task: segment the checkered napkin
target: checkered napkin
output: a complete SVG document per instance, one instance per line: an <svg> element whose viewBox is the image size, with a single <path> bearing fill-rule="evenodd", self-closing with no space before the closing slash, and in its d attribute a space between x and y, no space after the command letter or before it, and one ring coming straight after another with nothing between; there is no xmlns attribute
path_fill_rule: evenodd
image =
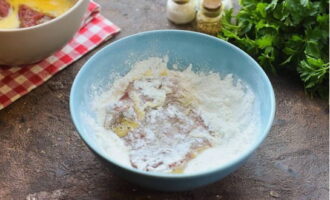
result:
<svg viewBox="0 0 330 200"><path fill-rule="evenodd" d="M111 38L112 36L120 31L118 27L100 14L100 7L96 2L91 1L88 8L83 25L70 42L60 50L39 63L25 66L14 67L0 67L0 110L4 108L16 100L29 92L46 81L58 72L66 67L103 42Z"/></svg>

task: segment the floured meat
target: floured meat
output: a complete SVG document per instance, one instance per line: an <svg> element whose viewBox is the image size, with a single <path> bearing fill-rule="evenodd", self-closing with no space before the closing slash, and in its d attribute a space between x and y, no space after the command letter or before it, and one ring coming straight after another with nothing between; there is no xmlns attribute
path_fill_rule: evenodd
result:
<svg viewBox="0 0 330 200"><path fill-rule="evenodd" d="M180 66L181 59L177 57L151 57L132 63L136 58L129 54L128 59L124 62L131 67L127 73L122 76L115 71L108 76L109 80L101 79L92 84L88 93L92 97L87 105L92 109L92 113L81 110L81 116L98 148L102 149L102 154L122 166L153 172L166 173L179 173L189 175L194 175L228 166L228 163L235 162L254 145L262 131L260 109L259 103L249 85L232 74L224 74L208 71L201 66Z"/></svg>
<svg viewBox="0 0 330 200"><path fill-rule="evenodd" d="M109 105L104 126L108 129L110 129L123 139L125 143L129 148L129 155L131 164L133 167L147 171L156 171L177 173L181 172L189 161L196 156L199 152L212 146L211 141L212 134L204 123L203 120L194 109L192 105L193 99L188 92L178 85L178 80L164 76L159 77L148 77L132 81L128 86L123 96L115 103Z"/></svg>
<svg viewBox="0 0 330 200"><path fill-rule="evenodd" d="M19 7L18 14L20 22L20 27L22 28L34 26L52 20L54 17L47 14L42 13L29 7L25 5L20 5Z"/></svg>
<svg viewBox="0 0 330 200"><path fill-rule="evenodd" d="M9 3L5 0L0 0L0 18L2 18L6 17L9 13L10 7Z"/></svg>

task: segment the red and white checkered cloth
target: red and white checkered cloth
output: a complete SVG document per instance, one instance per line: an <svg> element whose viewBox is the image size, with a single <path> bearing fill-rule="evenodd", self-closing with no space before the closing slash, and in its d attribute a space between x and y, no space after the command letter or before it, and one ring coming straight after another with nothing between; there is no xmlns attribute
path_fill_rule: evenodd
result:
<svg viewBox="0 0 330 200"><path fill-rule="evenodd" d="M111 38L112 36L120 31L118 27L100 14L100 7L96 2L91 1L88 8L83 26L68 44L60 50L44 60L36 64L16 67L0 67L0 110L4 108L16 100L29 92L49 79L55 74L87 53L103 42Z"/></svg>

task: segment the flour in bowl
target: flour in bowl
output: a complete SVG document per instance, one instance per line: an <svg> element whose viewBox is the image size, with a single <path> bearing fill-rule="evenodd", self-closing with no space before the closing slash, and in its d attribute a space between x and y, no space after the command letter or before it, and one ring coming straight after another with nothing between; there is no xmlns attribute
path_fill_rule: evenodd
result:
<svg viewBox="0 0 330 200"><path fill-rule="evenodd" d="M193 71L191 65L182 71L174 69L168 69L166 59L152 57L133 65L131 70L123 77L116 78L110 89L95 97L93 103L93 108L98 117L95 132L97 142L109 157L122 164L146 171L173 173L193 173L218 167L227 163L235 158L250 147L259 131L259 115L253 92L242 81L235 79L231 74L221 78L218 73L197 73Z"/></svg>

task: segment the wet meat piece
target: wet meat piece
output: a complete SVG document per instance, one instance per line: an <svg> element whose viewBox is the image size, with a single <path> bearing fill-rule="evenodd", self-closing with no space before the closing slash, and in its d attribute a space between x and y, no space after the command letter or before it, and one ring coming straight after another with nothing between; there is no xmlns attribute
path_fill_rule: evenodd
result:
<svg viewBox="0 0 330 200"><path fill-rule="evenodd" d="M35 10L25 5L20 5L19 7L18 16L19 14L20 26L22 28L29 27L43 23L49 21L55 17L48 15Z"/></svg>
<svg viewBox="0 0 330 200"><path fill-rule="evenodd" d="M9 4L6 0L0 0L0 18L5 17L9 14L10 5Z"/></svg>

